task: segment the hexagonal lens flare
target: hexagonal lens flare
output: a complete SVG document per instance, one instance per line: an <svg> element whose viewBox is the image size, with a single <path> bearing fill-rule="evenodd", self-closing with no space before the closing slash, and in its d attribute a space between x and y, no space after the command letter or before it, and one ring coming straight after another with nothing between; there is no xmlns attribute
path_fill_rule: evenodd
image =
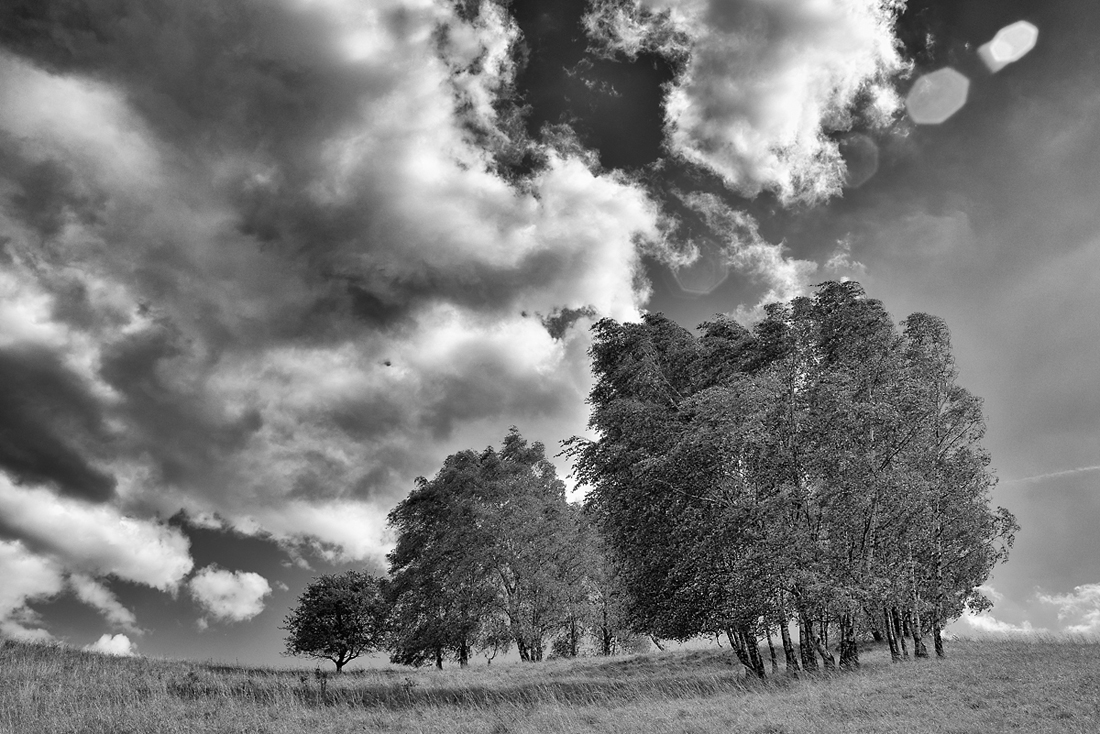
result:
<svg viewBox="0 0 1100 734"><path fill-rule="evenodd" d="M966 103L969 87L969 79L951 67L946 67L922 76L915 82L906 99L906 108L912 120L919 124L940 124L952 116Z"/></svg>
<svg viewBox="0 0 1100 734"><path fill-rule="evenodd" d="M978 51L980 57L992 72L997 72L1008 64L1017 61L1033 49L1036 44L1039 30L1035 25L1026 21L1019 21L1003 28L995 35L993 39L980 47Z"/></svg>

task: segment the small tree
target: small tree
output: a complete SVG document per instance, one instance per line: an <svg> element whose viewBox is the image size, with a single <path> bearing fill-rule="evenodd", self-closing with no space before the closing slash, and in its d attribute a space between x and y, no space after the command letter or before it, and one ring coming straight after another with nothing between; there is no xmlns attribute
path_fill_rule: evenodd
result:
<svg viewBox="0 0 1100 734"><path fill-rule="evenodd" d="M287 633L285 654L331 660L339 673L347 662L369 652L384 647L389 608L381 591L381 580L358 570L336 575L323 575L314 579L299 597L297 606L288 613L281 628Z"/></svg>

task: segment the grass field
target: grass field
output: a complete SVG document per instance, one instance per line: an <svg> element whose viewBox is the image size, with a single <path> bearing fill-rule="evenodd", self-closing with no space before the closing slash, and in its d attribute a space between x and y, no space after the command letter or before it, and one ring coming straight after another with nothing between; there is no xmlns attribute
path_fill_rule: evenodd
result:
<svg viewBox="0 0 1100 734"><path fill-rule="evenodd" d="M496 734L546 732L638 732L794 734L865 732L959 733L1100 731L1100 643L1079 640L1033 639L948 642L947 658L891 663L883 648L867 648L860 671L789 679L781 675L764 682L745 679L728 650L657 653L627 657L503 665L462 670L373 670L323 677L301 671L242 668L160 660L113 658L67 648L0 642L0 730L3 734L195 732L327 732L427 732Z"/></svg>

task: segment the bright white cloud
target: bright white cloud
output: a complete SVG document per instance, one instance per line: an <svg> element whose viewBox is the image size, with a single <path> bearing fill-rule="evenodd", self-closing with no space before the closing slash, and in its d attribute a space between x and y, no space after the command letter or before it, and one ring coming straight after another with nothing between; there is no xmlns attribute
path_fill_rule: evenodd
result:
<svg viewBox="0 0 1100 734"><path fill-rule="evenodd" d="M57 559L63 566L95 575L113 575L162 590L174 590L193 565L189 552L189 541L177 530L157 522L124 515L110 505L94 505L62 498L47 490L17 486L0 474L0 516L5 527Z"/></svg>
<svg viewBox="0 0 1100 734"><path fill-rule="evenodd" d="M51 635L40 626L40 621L26 606L27 602L52 598L64 589L64 580L61 568L53 560L31 553L21 541L0 540L0 593L0 635L10 638L28 640L42 640L51 639Z"/></svg>
<svg viewBox="0 0 1100 734"><path fill-rule="evenodd" d="M79 600L101 612L106 620L113 626L124 629L135 634L141 634L136 618L131 610L122 605L112 592L96 580L83 574L74 573L69 576L69 584Z"/></svg>
<svg viewBox="0 0 1100 734"><path fill-rule="evenodd" d="M658 22L649 29L631 24L614 3L597 3L594 13L616 13L605 25L609 42L630 53L651 42L653 34L670 43L667 23L658 14L667 12L673 26L685 34L690 58L686 72L669 93L666 106L670 138L677 152L718 172L732 184L751 195L764 188L776 191L783 200L819 200L840 192L845 167L836 143L827 139L824 132L850 129L857 97L863 95L872 101L862 113L877 121L888 121L900 106L891 80L905 69L893 32L894 20L904 3L894 0L641 0L641 5L657 14Z"/></svg>
<svg viewBox="0 0 1100 734"><path fill-rule="evenodd" d="M136 655L136 650L133 645L131 640L124 634L119 633L114 635L108 634L104 634L95 642L88 645L84 646L83 650L114 656L127 657Z"/></svg>
<svg viewBox="0 0 1100 734"><path fill-rule="evenodd" d="M1072 592L1061 594L1046 594L1039 591L1036 595L1037 601L1057 607L1059 621L1063 623L1063 631L1072 633L1095 634L1100 633L1100 583L1077 585Z"/></svg>
<svg viewBox="0 0 1100 734"><path fill-rule="evenodd" d="M1045 628L1036 628L1027 620L1018 625L998 620L988 612L976 613L966 610L956 625L965 625L961 629L957 626L955 631L966 635L966 628L979 634L1003 635L1022 634L1032 634L1046 632Z"/></svg>
<svg viewBox="0 0 1100 734"><path fill-rule="evenodd" d="M261 575L251 572L229 571L213 566L207 566L196 573L188 582L188 589L192 597L213 617L222 621L237 622L248 620L263 611L265 597L271 594L271 588L267 580Z"/></svg>

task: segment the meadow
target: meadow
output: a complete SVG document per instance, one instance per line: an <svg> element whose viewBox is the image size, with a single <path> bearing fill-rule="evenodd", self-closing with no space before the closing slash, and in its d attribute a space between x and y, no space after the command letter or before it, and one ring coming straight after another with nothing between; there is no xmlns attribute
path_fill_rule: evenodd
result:
<svg viewBox="0 0 1100 734"><path fill-rule="evenodd" d="M286 734L304 732L415 732L468 733L619 732L790 734L866 732L884 733L1095 732L1100 730L1100 645L1092 639L1032 638L948 642L946 659L911 660L893 665L885 648L870 645L860 653L864 665L857 671L805 675L792 680L781 673L763 682L746 678L728 649L664 652L612 658L586 658L442 670L378 669L346 672L339 676L302 670L253 668L140 658L114 658L54 645L0 642L0 731L4 734L203 732Z"/></svg>

